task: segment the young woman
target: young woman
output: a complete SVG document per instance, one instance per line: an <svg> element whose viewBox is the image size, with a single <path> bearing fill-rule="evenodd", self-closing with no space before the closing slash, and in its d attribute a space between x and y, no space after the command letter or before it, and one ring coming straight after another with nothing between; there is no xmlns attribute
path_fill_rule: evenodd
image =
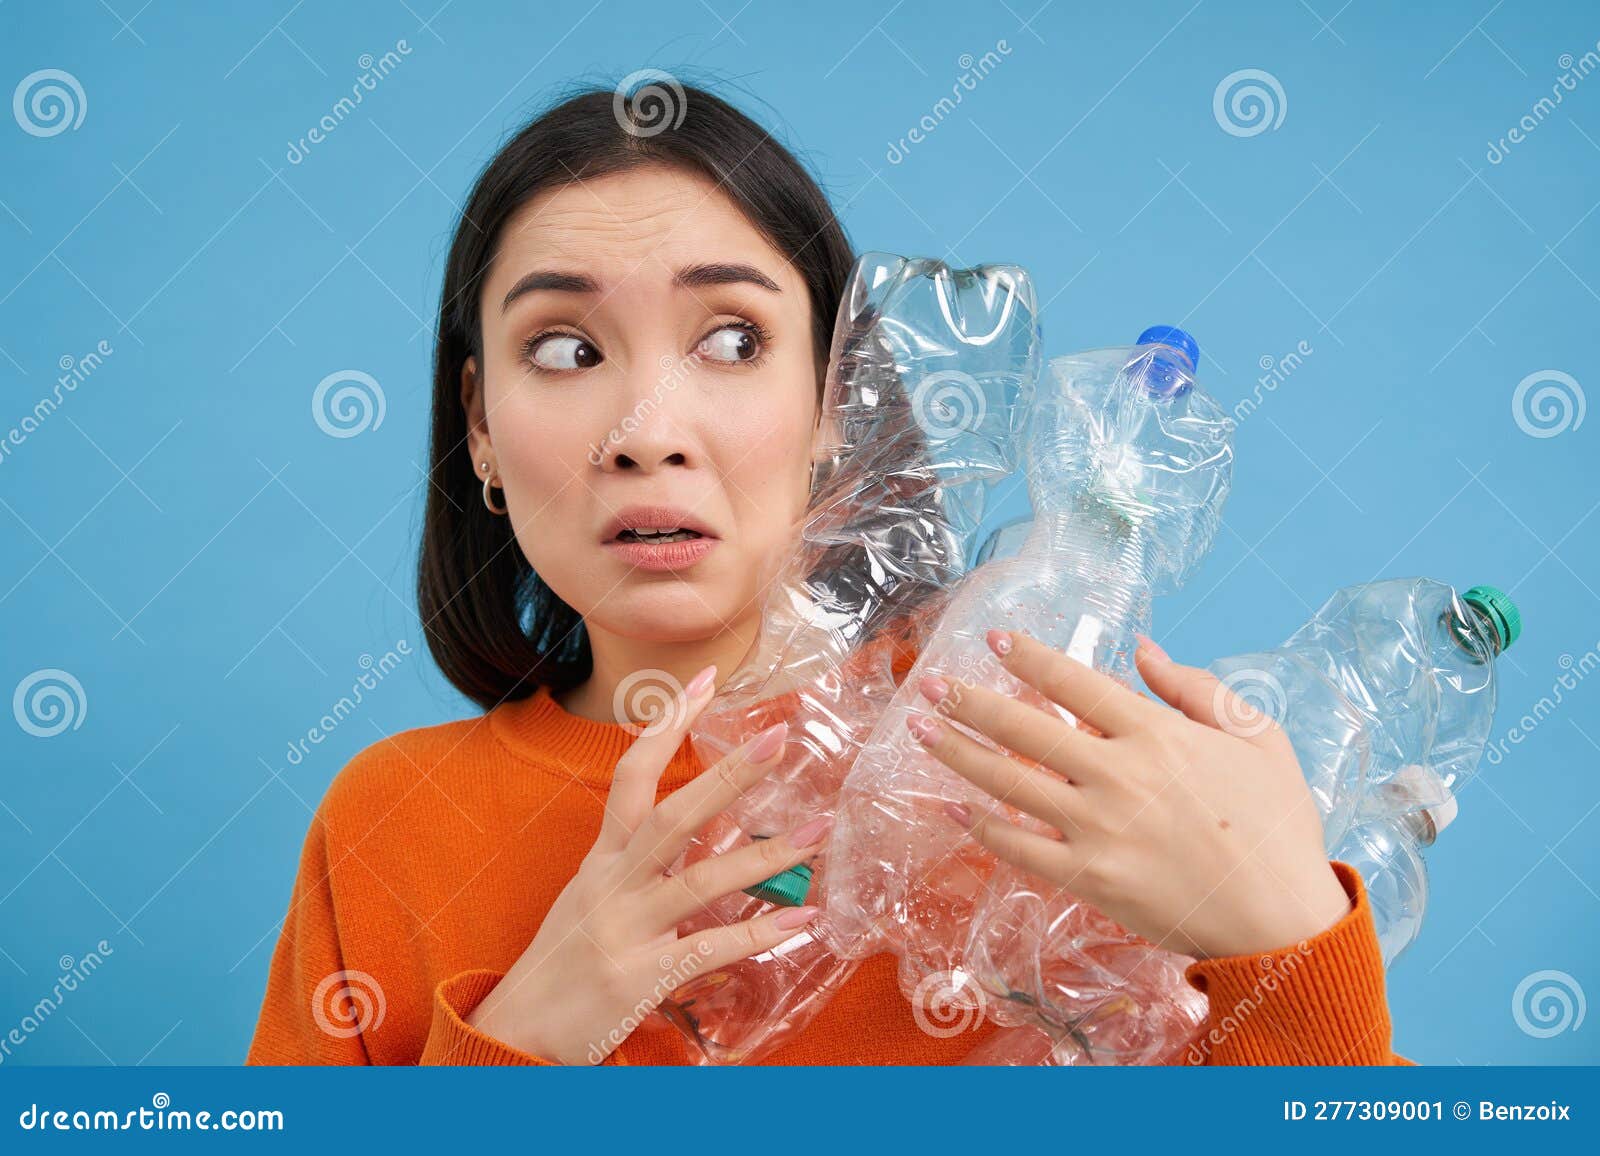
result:
<svg viewBox="0 0 1600 1156"><path fill-rule="evenodd" d="M396 735L361 752L333 782L310 828L249 1059L258 1063L686 1063L682 1042L649 1017L693 954L703 971L776 947L817 912L785 907L689 941L674 930L709 898L738 891L813 855L827 834L822 819L668 877L663 871L694 832L776 764L781 726L704 769L685 740L695 717L755 639L765 589L796 535L807 501L831 331L853 253L825 197L797 161L758 125L710 93L689 87L671 124L606 91L581 94L533 121L488 164L462 214L444 277L434 374L432 453L420 571L420 611L435 660L485 715ZM947 694L937 679L925 680L931 750L972 781L1072 834L1055 842L994 819L952 814L997 854L1072 890L1145 937L1199 957L1188 978L1211 996L1211 1028L1189 1063L1393 1063L1380 953L1358 875L1325 859L1320 821L1286 738L1273 729L1246 740L1217 726L1215 680L1145 644L1138 669L1168 710L1027 637L995 633L990 640L1008 669L1095 726L1096 737L990 693ZM768 1063L957 1063L993 1031L986 1027L953 1036L924 1033L897 988L893 958L869 959L811 1025ZM641 672L683 686L663 723L642 729L613 706ZM996 755L940 720L948 716L1061 773L1062 779Z"/></svg>

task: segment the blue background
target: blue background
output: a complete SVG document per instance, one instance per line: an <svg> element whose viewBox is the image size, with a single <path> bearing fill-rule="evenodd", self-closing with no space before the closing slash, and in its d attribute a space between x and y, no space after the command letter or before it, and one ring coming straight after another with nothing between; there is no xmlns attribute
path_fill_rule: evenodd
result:
<svg viewBox="0 0 1600 1156"><path fill-rule="evenodd" d="M1600 77L1587 75L1496 164L1486 154L1600 37L1600 15L1589 5L1411 4L1094 4L643 3L239 5L114 0L0 8L0 97L40 68L71 72L87 98L81 126L42 138L0 112L0 437L51 393L62 363L107 342L114 352L0 463L0 698L40 669L68 670L85 691L78 727L41 739L0 714L0 1033L16 1024L54 984L59 962L108 941L114 952L9 1063L235 1063L244 1056L310 809L347 758L382 735L473 713L425 658L410 585L423 490L432 314L457 205L500 140L573 80L613 84L645 66L716 85L794 146L819 174L858 248L1027 264L1041 289L1049 353L1127 341L1150 322L1184 323L1201 337L1209 389L1227 404L1260 400L1240 423L1235 489L1215 552L1188 588L1158 607L1157 637L1193 663L1279 641L1337 586L1397 574L1502 585L1520 603L1528 628L1505 661L1499 736L1600 646L1600 496L1590 481L1600 422L1571 412L1552 437L1513 412L1513 393L1528 376L1559 370L1593 391L1600 276ZM1391 973L1396 1049L1424 1063L1570 1063L1600 1060L1600 1023L1536 1037L1519 1028L1512 995L1524 976L1551 969L1600 994L1600 678L1587 678L1463 793L1461 816L1431 855L1435 892L1424 935ZM353 367L382 384L385 419L354 438L329 437L312 417L311 393L328 374ZM1218 82L1240 68L1268 71L1283 89L1281 124L1247 137L1226 131L1212 109ZM287 748L402 639L413 653L328 740L294 766ZM411 50L336 130L294 165L286 152L398 40ZM934 107L986 51L1000 62L942 118ZM1313 351L1274 389L1257 380L1303 340ZM895 164L888 152L926 114L939 122Z"/></svg>

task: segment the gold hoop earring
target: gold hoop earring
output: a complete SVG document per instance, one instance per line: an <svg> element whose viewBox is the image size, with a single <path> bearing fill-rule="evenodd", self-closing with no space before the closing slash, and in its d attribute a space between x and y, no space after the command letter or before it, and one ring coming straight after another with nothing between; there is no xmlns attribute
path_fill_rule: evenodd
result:
<svg viewBox="0 0 1600 1156"><path fill-rule="evenodd" d="M484 505L492 514L503 515L507 513L507 508L503 505L497 507L493 502L490 491L496 483L494 476L490 471L490 464L486 461L480 464L480 469L485 472L482 495Z"/></svg>

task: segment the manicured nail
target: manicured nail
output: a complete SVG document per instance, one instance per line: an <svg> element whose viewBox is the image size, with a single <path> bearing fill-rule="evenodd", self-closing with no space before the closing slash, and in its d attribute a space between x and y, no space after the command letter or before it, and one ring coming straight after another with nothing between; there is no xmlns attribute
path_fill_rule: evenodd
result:
<svg viewBox="0 0 1600 1156"><path fill-rule="evenodd" d="M713 683L717 668L714 664L699 672L685 687L686 697L691 700L695 699L705 692Z"/></svg>
<svg viewBox="0 0 1600 1156"><path fill-rule="evenodd" d="M832 819L826 815L809 821L792 832L790 836L790 842L796 847L807 847L819 842L832 824Z"/></svg>
<svg viewBox="0 0 1600 1156"><path fill-rule="evenodd" d="M1013 646L1012 637L1008 632L996 629L990 629L986 634L986 641L996 655L1003 658L1009 654Z"/></svg>
<svg viewBox="0 0 1600 1156"><path fill-rule="evenodd" d="M907 723L908 727L914 736L923 743L931 742L940 730L941 724L938 720L930 716L908 716Z"/></svg>
<svg viewBox="0 0 1600 1156"><path fill-rule="evenodd" d="M774 925L781 930L793 930L809 922L819 913L820 908L814 906L786 909L775 918Z"/></svg>
<svg viewBox="0 0 1600 1156"><path fill-rule="evenodd" d="M956 822L964 828L969 828L972 824L972 815L969 808L962 803L947 802L944 807L945 812Z"/></svg>
<svg viewBox="0 0 1600 1156"><path fill-rule="evenodd" d="M1171 662L1170 658L1160 646L1147 636L1140 634L1136 634L1140 648L1145 650L1148 655L1164 662Z"/></svg>
<svg viewBox="0 0 1600 1156"><path fill-rule="evenodd" d="M787 722L781 722L760 732L750 749L749 759L753 762L763 762L772 758L782 749L787 729Z"/></svg>
<svg viewBox="0 0 1600 1156"><path fill-rule="evenodd" d="M949 684L941 677L931 674L923 677L919 683L919 689L923 696L936 703L944 699L950 692Z"/></svg>

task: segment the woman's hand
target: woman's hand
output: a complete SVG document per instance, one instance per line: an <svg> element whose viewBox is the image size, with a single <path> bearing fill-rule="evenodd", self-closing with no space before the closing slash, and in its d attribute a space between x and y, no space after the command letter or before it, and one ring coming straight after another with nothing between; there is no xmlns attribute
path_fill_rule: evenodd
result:
<svg viewBox="0 0 1600 1156"><path fill-rule="evenodd" d="M1024 634L991 630L987 639L1006 670L1079 719L1079 727L993 691L928 676L919 688L943 716L973 728L1028 762L1004 756L931 715L911 719L912 731L939 759L978 787L1055 828L1059 840L1024 830L995 813L973 819L968 808L952 803L950 814L996 855L1092 903L1124 926L1167 949L1202 957L1262 952L1284 947L1324 931L1349 911L1349 900L1325 856L1321 819L1287 737L1278 726L1204 670L1176 664L1150 640L1142 640L1135 659L1146 685L1176 710L1169 710Z"/></svg>
<svg viewBox="0 0 1600 1156"><path fill-rule="evenodd" d="M677 925L719 897L742 890L814 855L829 820L811 820L784 837L770 838L700 862L672 877L665 874L694 833L778 765L787 724L762 732L656 805L658 780L713 690L715 668L707 668L684 688L669 719L645 731L617 763L599 837L576 874L555 901L530 946L467 1020L479 1030L542 1058L566 1064L599 1063L683 980L780 945L817 914L816 907L788 908L679 939Z"/></svg>

